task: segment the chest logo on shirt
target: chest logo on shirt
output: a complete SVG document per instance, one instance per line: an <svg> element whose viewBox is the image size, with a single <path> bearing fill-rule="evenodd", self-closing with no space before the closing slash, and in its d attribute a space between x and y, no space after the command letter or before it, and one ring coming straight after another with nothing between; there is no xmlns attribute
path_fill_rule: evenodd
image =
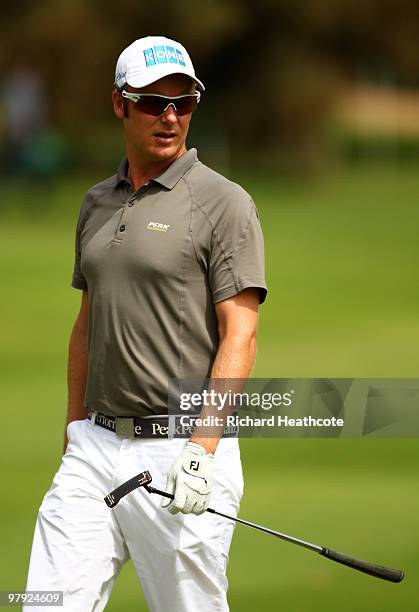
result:
<svg viewBox="0 0 419 612"><path fill-rule="evenodd" d="M159 231L163 232L167 232L170 227L170 225L168 224L164 224L152 221L150 221L146 227L146 229L151 230Z"/></svg>

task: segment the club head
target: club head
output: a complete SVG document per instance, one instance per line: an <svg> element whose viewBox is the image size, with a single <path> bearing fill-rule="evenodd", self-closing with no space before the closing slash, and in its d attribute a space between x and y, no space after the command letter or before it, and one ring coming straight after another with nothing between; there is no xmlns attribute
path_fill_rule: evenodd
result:
<svg viewBox="0 0 419 612"><path fill-rule="evenodd" d="M152 481L152 477L149 471L145 471L137 475L138 482L138 486L144 486L150 484Z"/></svg>
<svg viewBox="0 0 419 612"><path fill-rule="evenodd" d="M151 483L152 479L151 475L149 471L143 471L132 478L118 487L106 496L104 500L108 507L111 508L115 507L122 498L129 493L136 489L140 487L145 487L148 491L148 485Z"/></svg>

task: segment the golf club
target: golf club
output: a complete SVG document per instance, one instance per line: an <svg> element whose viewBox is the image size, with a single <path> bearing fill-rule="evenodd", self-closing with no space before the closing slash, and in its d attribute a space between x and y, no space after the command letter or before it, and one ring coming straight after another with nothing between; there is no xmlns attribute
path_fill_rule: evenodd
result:
<svg viewBox="0 0 419 612"><path fill-rule="evenodd" d="M217 511L213 508L209 508L205 511L274 536L318 553L334 561L342 564L354 569L378 578L396 583L402 582L404 576L404 572L400 570L377 565L372 563L356 559L345 554L333 550L271 529L240 518L231 516ZM152 478L149 471L143 471L118 487L106 496L104 499L109 508L114 508L123 497L137 488L143 487L151 494L156 494L169 499L174 499L173 495L151 486Z"/></svg>

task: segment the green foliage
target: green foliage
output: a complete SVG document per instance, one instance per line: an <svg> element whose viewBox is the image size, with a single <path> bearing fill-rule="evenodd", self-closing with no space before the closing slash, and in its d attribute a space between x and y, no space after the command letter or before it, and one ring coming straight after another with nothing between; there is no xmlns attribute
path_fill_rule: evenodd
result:
<svg viewBox="0 0 419 612"><path fill-rule="evenodd" d="M65 131L66 135L76 142L85 135L93 141L98 125L102 127L114 123L110 100L116 58L124 47L135 39L149 34L161 33L181 40L191 52L198 72L208 87L205 99L218 123L226 131L230 158L238 165L248 158L254 166L264 153L264 166L292 168L312 167L324 154L324 123L343 83L354 79L398 85L416 85L419 78L419 39L417 35L418 4L413 0L372 0L363 4L342 0L327 3L316 0L297 2L289 0L242 0L206 0L198 3L188 0L182 3L166 2L160 11L155 4L126 0L121 6L110 0L43 1L36 3L19 3L19 10L12 4L5 5L0 30L0 63L6 86L9 69L18 63L31 64L40 70L45 79L54 127Z"/></svg>

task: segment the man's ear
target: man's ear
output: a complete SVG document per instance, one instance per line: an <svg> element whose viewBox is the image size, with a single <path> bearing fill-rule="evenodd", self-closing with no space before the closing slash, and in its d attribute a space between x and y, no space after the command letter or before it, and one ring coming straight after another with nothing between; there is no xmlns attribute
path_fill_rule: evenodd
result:
<svg viewBox="0 0 419 612"><path fill-rule="evenodd" d="M115 88L112 92L112 100L114 112L117 117L117 118L122 119L124 118L124 101L120 92L116 89Z"/></svg>

